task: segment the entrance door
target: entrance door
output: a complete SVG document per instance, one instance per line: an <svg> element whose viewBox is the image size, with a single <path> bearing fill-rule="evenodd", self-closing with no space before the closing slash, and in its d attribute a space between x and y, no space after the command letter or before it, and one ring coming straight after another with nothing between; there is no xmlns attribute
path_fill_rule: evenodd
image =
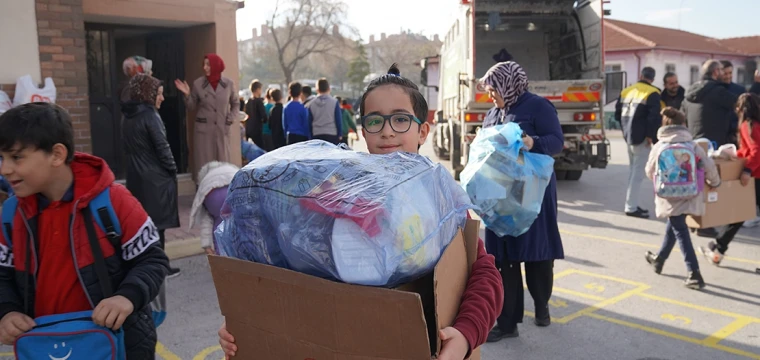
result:
<svg viewBox="0 0 760 360"><path fill-rule="evenodd" d="M121 138L121 118L116 78L114 70L117 66L114 62L115 47L113 37L113 31L87 27L86 31L87 63L89 91L91 137L93 154L105 160L118 179L123 178L125 173Z"/></svg>
<svg viewBox="0 0 760 360"><path fill-rule="evenodd" d="M179 173L186 173L189 165L189 153L187 143L186 110L182 93L178 91L174 83L174 79L185 79L185 60L184 37L181 32L162 32L150 34L147 38L146 56L153 61L153 76L162 81L164 85L164 100L159 111L166 128L167 136Z"/></svg>

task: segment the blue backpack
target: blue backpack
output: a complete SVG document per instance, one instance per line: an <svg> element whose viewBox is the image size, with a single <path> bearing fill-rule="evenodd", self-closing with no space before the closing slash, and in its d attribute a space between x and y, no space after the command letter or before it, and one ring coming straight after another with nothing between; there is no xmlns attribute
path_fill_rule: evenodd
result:
<svg viewBox="0 0 760 360"><path fill-rule="evenodd" d="M79 343L89 344L87 358L98 359L124 359L124 335L121 329L115 332L107 328L95 325L91 319L92 311L52 315L35 319L37 326L19 338L15 347L18 359L31 359L46 358L44 351L51 351L48 357L57 358L53 353L64 356L68 353L56 349ZM111 297L114 291L93 223L94 221L105 234L118 254L121 250L121 227L110 200L110 189L106 188L89 203L87 211L82 211L94 260L94 266L104 297ZM12 247L13 220L18 206L18 199L14 196L6 200L2 207L2 230L9 247ZM151 303L154 323L157 328L165 320L166 314L164 301L157 305L157 300L164 297L160 295ZM96 352L107 348L111 350L103 353L114 353L114 357L94 357ZM31 257L30 250L31 246L27 246L27 263Z"/></svg>

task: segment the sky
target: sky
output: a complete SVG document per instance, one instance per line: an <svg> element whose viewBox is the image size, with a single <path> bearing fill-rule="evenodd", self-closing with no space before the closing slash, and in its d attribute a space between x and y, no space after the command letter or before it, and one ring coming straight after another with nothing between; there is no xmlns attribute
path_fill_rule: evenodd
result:
<svg viewBox="0 0 760 360"><path fill-rule="evenodd" d="M760 14L760 0L612 0L604 6L612 11L611 18L657 26L675 28L717 38L760 35L760 26L757 25ZM434 34L444 35L453 22L459 7L460 0L343 0L349 7L348 21L357 28L365 42L372 33L377 37L383 32L388 34L399 33L401 29L421 33L430 37ZM254 27L258 28L270 18L275 7L276 0L245 0L245 8L237 11L237 39L250 39Z"/></svg>

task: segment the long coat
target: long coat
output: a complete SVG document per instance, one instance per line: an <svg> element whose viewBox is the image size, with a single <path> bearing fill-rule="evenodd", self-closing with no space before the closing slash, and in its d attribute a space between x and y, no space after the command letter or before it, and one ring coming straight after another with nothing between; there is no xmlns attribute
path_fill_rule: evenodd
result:
<svg viewBox="0 0 760 360"><path fill-rule="evenodd" d="M557 221L557 207L556 176L553 174L545 193L540 214L525 234L517 237L506 236L500 237L486 228L486 250L495 257L497 262L507 261L512 262L531 262L565 258ZM559 154L564 148L564 138L555 108L549 101L530 92L526 92L518 98L517 102L509 109L505 118L519 124L522 130L534 139L534 146L530 152L551 155ZM483 124L483 128L500 124L503 109L495 108L488 112Z"/></svg>
<svg viewBox="0 0 760 360"><path fill-rule="evenodd" d="M232 140L237 144L238 139L230 139L230 133L231 127L238 123L239 103L239 98L233 81L223 76L215 90L205 77L200 77L193 82L190 95L184 98L188 111L197 110L194 127L193 153L194 163L194 172L196 173L207 163L212 161L231 162L230 145Z"/></svg>
<svg viewBox="0 0 760 360"><path fill-rule="evenodd" d="M166 136L166 132L163 122L155 108L150 105L131 102L122 105L122 110L125 116L123 127L123 142L126 154L127 169L126 174L127 188L140 202L159 230L179 227L178 203L177 168Z"/></svg>

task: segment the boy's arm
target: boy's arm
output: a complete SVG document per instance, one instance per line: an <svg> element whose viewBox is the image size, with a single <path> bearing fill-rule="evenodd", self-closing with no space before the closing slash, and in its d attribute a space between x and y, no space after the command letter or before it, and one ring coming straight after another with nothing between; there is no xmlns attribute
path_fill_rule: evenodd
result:
<svg viewBox="0 0 760 360"><path fill-rule="evenodd" d="M114 184L111 188L111 200L120 223L122 230L122 243L121 256L128 270L124 279L118 287L115 294L123 296L131 301L136 311L148 305L158 294L161 286L169 270L169 260L160 246L158 230L139 202L122 185Z"/></svg>
<svg viewBox="0 0 760 360"><path fill-rule="evenodd" d="M478 240L478 257L472 267L472 268L453 327L460 331L467 340L470 346L470 352L474 349L485 343L489 333L502 309L503 305L504 293L501 275L495 265L495 261L492 255L487 254L482 240Z"/></svg>
<svg viewBox="0 0 760 360"><path fill-rule="evenodd" d="M2 232L0 232L0 319L10 312L17 312L22 313L24 312L22 299L18 292L15 279L15 272L12 249L6 245L6 240Z"/></svg>
<svg viewBox="0 0 760 360"><path fill-rule="evenodd" d="M337 129L337 134L338 138L343 136L343 131L342 127L343 123L343 112L339 102L337 102L336 107L334 113L335 117L335 121Z"/></svg>

